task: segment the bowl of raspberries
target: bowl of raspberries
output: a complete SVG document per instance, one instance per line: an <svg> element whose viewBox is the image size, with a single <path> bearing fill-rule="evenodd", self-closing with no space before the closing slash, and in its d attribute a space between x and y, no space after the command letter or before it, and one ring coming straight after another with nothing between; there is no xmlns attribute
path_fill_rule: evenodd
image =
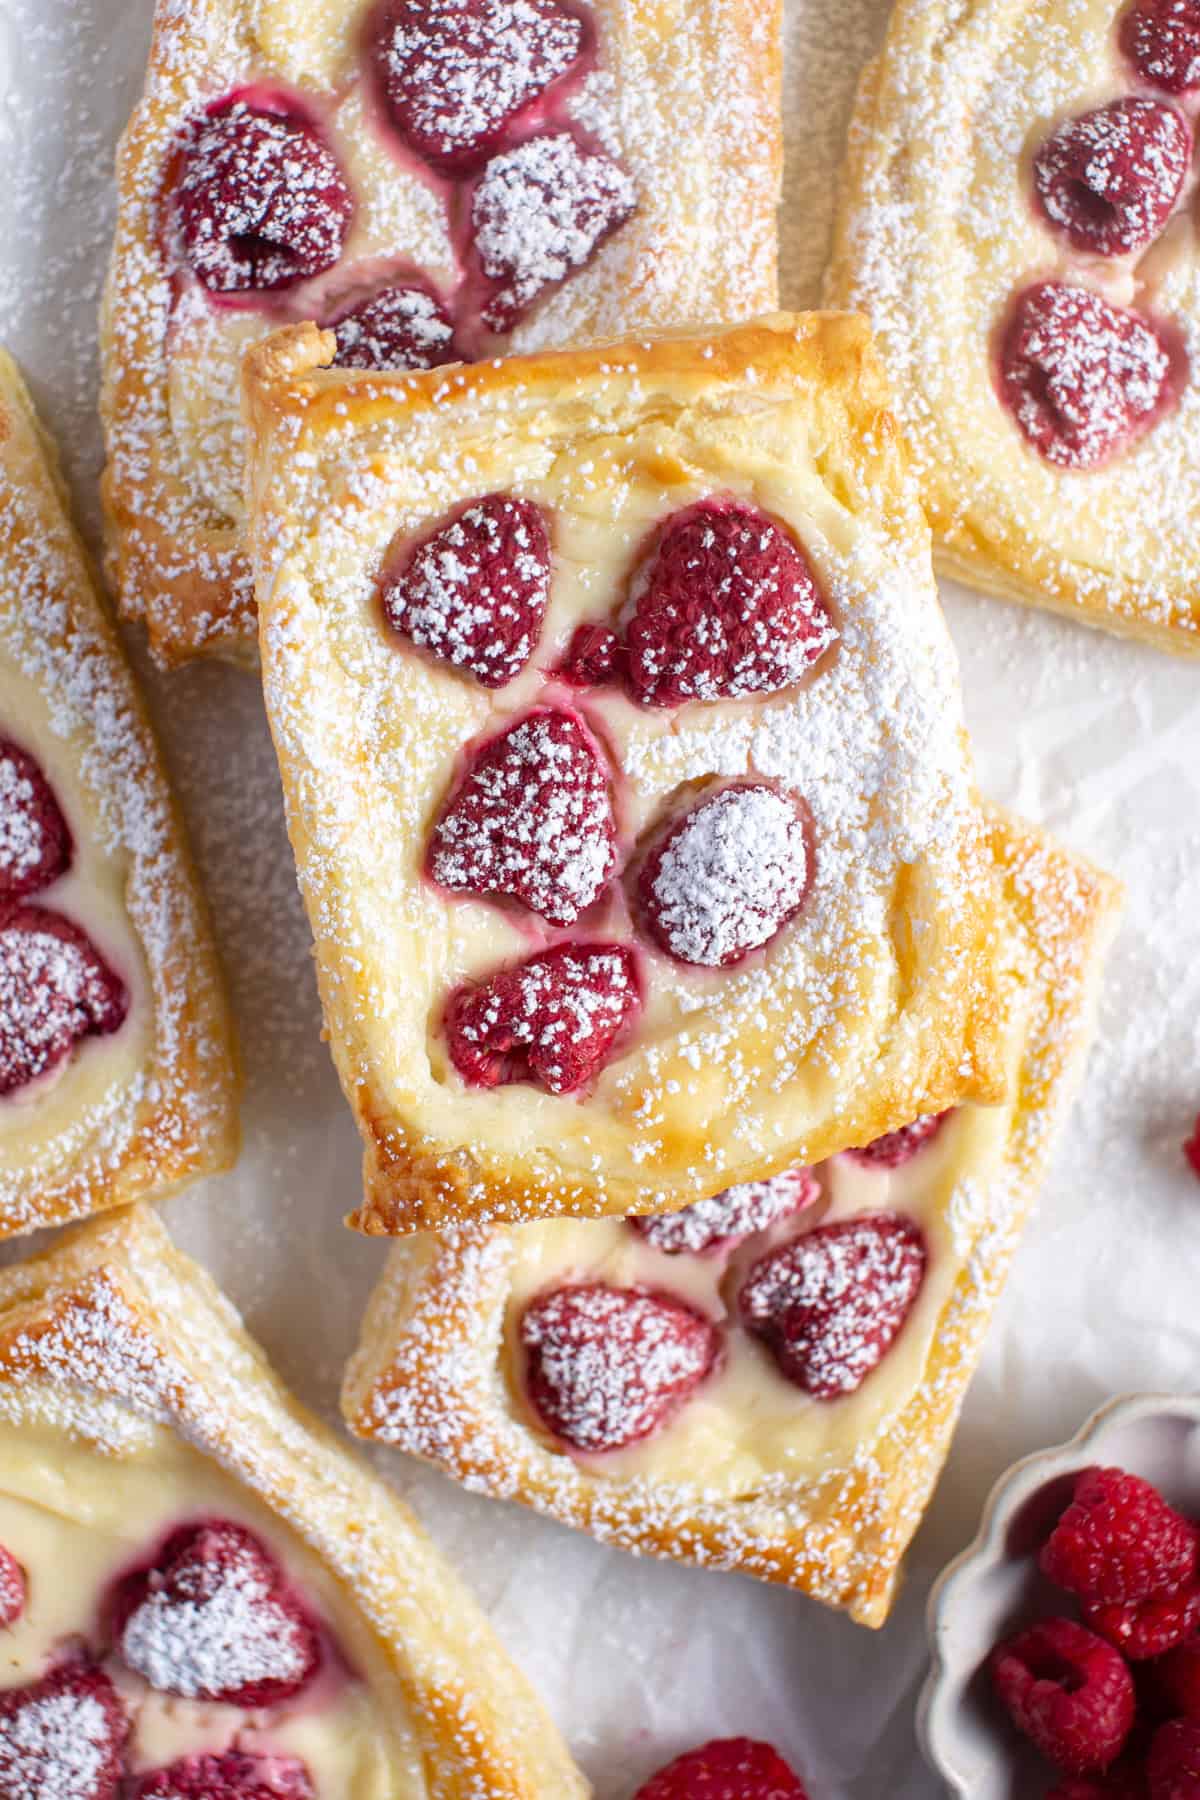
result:
<svg viewBox="0 0 1200 1800"><path fill-rule="evenodd" d="M951 1794L971 1800L1200 1800L1200 1400L1199 1396L1133 1396L1105 1405L1070 1443L1035 1454L1012 1468L992 1492L978 1537L945 1572L931 1596L929 1619L934 1658L918 1716L923 1747Z"/></svg>

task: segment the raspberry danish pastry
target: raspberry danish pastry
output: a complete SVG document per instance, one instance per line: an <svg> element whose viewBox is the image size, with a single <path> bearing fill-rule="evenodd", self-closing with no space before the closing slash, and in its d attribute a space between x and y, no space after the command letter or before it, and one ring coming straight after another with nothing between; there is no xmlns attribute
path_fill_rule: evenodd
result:
<svg viewBox="0 0 1200 1800"><path fill-rule="evenodd" d="M1025 825L995 815L990 846L1005 894L1007 1100L999 1106L962 1105L819 1164L742 1186L672 1214L424 1233L396 1246L366 1317L360 1350L348 1369L343 1404L353 1430L436 1462L471 1487L525 1503L627 1548L784 1582L875 1626L886 1618L902 1556L933 1490L984 1334L1081 1062L1099 970L1119 902L1115 883Z"/></svg>
<svg viewBox="0 0 1200 1800"><path fill-rule="evenodd" d="M972 0L964 7L900 0L882 53L862 79L826 296L870 317L895 387L943 572L1007 598L1039 604L1175 651L1200 654L1200 577L1193 524L1200 507L1200 266L1196 251L1193 138L1200 93L1200 34L1191 8L1158 1Z"/></svg>
<svg viewBox="0 0 1200 1800"><path fill-rule="evenodd" d="M517 358L445 374L371 377L317 366L334 352L333 336L297 327L248 358L252 499L265 690L317 952L329 1037L367 1147L362 1229L396 1233L459 1218L667 1209L869 1139L968 1096L997 1099L1003 1080L992 973L995 877L982 856L952 653L933 589L925 532L863 325L848 318L774 319L711 336Z"/></svg>
<svg viewBox="0 0 1200 1800"><path fill-rule="evenodd" d="M0 351L0 902L0 1238L102 1210L229 1166L237 1153L237 1083L230 1023L215 953L183 830L138 693L67 516L61 483L17 370Z"/></svg>
<svg viewBox="0 0 1200 1800"><path fill-rule="evenodd" d="M146 87L120 150L118 224L103 325L109 549L123 613L146 621L154 654L168 664L202 653L254 660L252 587L245 555L237 368L243 349L285 321L315 320L335 332L339 364L368 371L424 368L648 328L747 316L776 304L776 210L781 182L779 0L692 0L666 14L650 0L159 0Z"/></svg>
<svg viewBox="0 0 1200 1800"><path fill-rule="evenodd" d="M588 1791L541 1708L411 1514L287 1394L206 1274L174 1249L154 1215L135 1208L117 1220L84 1226L48 1255L0 1273L0 1617L5 1657L0 1683L0 1792L17 1800L321 1800L350 1795L376 1800L584 1800Z"/></svg>

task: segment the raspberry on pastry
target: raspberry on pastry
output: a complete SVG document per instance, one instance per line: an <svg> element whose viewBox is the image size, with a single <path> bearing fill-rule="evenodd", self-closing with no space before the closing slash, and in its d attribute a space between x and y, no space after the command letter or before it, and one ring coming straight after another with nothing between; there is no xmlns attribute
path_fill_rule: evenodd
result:
<svg viewBox="0 0 1200 1800"><path fill-rule="evenodd" d="M553 671L557 677L571 687L584 688L608 685L621 678L626 666L626 652L619 636L611 627L594 623L582 623L573 633L563 658Z"/></svg>
<svg viewBox="0 0 1200 1800"><path fill-rule="evenodd" d="M821 1198L821 1187L810 1168L798 1168L760 1181L736 1185L709 1199L701 1200L672 1213L630 1217L628 1224L656 1250L668 1255L701 1254L724 1248L816 1204Z"/></svg>
<svg viewBox="0 0 1200 1800"><path fill-rule="evenodd" d="M69 870L72 858L71 834L54 792L34 757L0 735L0 904L16 901L47 888Z"/></svg>
<svg viewBox="0 0 1200 1800"><path fill-rule="evenodd" d="M1200 86L1200 9L1194 0L1135 0L1121 15L1119 34L1120 47L1136 72L1152 85L1172 94L1189 94Z"/></svg>
<svg viewBox="0 0 1200 1800"><path fill-rule="evenodd" d="M327 323L338 341L334 366L389 371L430 368L459 359L460 352L455 342L453 322L444 304L423 286L399 284L382 288L331 318Z"/></svg>
<svg viewBox="0 0 1200 1800"><path fill-rule="evenodd" d="M0 1097L18 1091L58 1067L76 1046L88 1037L109 1035L120 1028L129 1010L129 994L120 977L108 966L82 930L60 913L40 906L21 905L0 919Z"/></svg>
<svg viewBox="0 0 1200 1800"><path fill-rule="evenodd" d="M467 1084L484 1088L530 1079L553 1094L572 1093L597 1076L640 1005L641 991L636 955L623 944L562 944L519 965L457 990L448 1001L445 1026L452 1062Z"/></svg>
<svg viewBox="0 0 1200 1800"><path fill-rule="evenodd" d="M1114 1468L1096 1468L1081 1474L1070 1502L1041 1551L1040 1564L1043 1573L1058 1586L1077 1595L1086 1606L1123 1607L1174 1592L1194 1580L1197 1570L1197 1543L1195 1529L1142 1477Z"/></svg>
<svg viewBox="0 0 1200 1800"><path fill-rule="evenodd" d="M291 1757L248 1755L234 1750L219 1755L194 1754L138 1778L131 1789L130 1800L318 1800L304 1764Z"/></svg>
<svg viewBox="0 0 1200 1800"><path fill-rule="evenodd" d="M1016 1726L1050 1762L1074 1775L1107 1768L1118 1757L1133 1724L1136 1703L1132 1678L1120 1655L1112 1646L1071 1620L1060 1618L1042 1621L999 1646L989 1661L993 1687Z"/></svg>
<svg viewBox="0 0 1200 1800"><path fill-rule="evenodd" d="M853 1149L848 1154L865 1165L889 1170L905 1165L938 1135L950 1114L924 1115L896 1131L885 1134L867 1145Z"/></svg>
<svg viewBox="0 0 1200 1800"><path fill-rule="evenodd" d="M1159 235L1173 210L1191 160L1191 131L1182 116L1171 106L1143 97L1127 96L1066 121L1040 146L1034 160L1035 193L1047 218L1079 250L1108 258L1144 249Z"/></svg>
<svg viewBox="0 0 1200 1800"><path fill-rule="evenodd" d="M8 1800L49 1800L62 1794L65 1800L118 1800L123 1772L123 1752L130 1725L121 1699L107 1675L95 1664L71 1661L63 1663L32 1684L0 1690L0 1793Z"/></svg>
<svg viewBox="0 0 1200 1800"><path fill-rule="evenodd" d="M768 1744L744 1738L714 1740L675 1759L642 1785L633 1800L808 1800L806 1789L777 1752Z"/></svg>
<svg viewBox="0 0 1200 1800"><path fill-rule="evenodd" d="M8 1628L17 1622L24 1612L27 1597L25 1574L23 1568L10 1551L0 1544L0 1629Z"/></svg>

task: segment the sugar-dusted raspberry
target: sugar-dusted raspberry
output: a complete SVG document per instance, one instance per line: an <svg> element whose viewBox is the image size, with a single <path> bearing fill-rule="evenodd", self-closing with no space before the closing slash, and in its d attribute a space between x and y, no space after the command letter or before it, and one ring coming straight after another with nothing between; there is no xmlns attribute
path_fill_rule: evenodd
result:
<svg viewBox="0 0 1200 1800"><path fill-rule="evenodd" d="M802 1167L756 1182L740 1184L669 1214L630 1217L628 1223L657 1250L668 1255L701 1254L723 1248L815 1204L821 1198L821 1187L811 1169Z"/></svg>
<svg viewBox="0 0 1200 1800"><path fill-rule="evenodd" d="M139 1777L132 1786L128 1800L315 1800L313 1784L305 1765L291 1756L244 1754L235 1750L216 1755L203 1753L187 1756L168 1766Z"/></svg>
<svg viewBox="0 0 1200 1800"><path fill-rule="evenodd" d="M0 1795L10 1800L117 1800L123 1772L123 1752L130 1728L124 1707L112 1681L97 1667L84 1661L61 1664L31 1685L0 1690Z"/></svg>
<svg viewBox="0 0 1200 1800"><path fill-rule="evenodd" d="M1015 1724L1050 1762L1072 1774L1106 1769L1118 1757L1133 1724L1136 1703L1132 1677L1116 1649L1082 1626L1063 1617L1042 1621L997 1647L989 1666L995 1690Z"/></svg>
<svg viewBox="0 0 1200 1800"><path fill-rule="evenodd" d="M1194 1635L1200 1627L1200 1586L1190 1583L1174 1592L1150 1597L1135 1603L1082 1608L1084 1623L1115 1646L1131 1662L1159 1658Z"/></svg>
<svg viewBox="0 0 1200 1800"><path fill-rule="evenodd" d="M630 176L605 152L586 150L570 133L562 132L531 138L491 159L478 179L470 203L471 234L483 274L494 287L481 312L485 324L496 333L509 331L539 298L589 262L602 243L623 225L636 209L636 192Z"/></svg>
<svg viewBox="0 0 1200 1800"><path fill-rule="evenodd" d="M180 1528L167 1539L152 1564L122 1579L113 1603L114 1634L123 1661L157 1691L248 1708L276 1705L297 1695L315 1675L320 1661L320 1637L267 1549L245 1526L218 1519Z"/></svg>
<svg viewBox="0 0 1200 1800"><path fill-rule="evenodd" d="M468 984L453 993L446 1010L445 1027L453 1064L468 1085L488 1088L505 1083L529 1080L556 1095L574 1091L596 1076L608 1060L616 1040L640 1007L641 995L636 954L624 944L561 944L478 984Z"/></svg>
<svg viewBox="0 0 1200 1800"><path fill-rule="evenodd" d="M1139 1763L1123 1759L1119 1765L1100 1773L1067 1777L1053 1787L1045 1800L1148 1800L1148 1789L1144 1770Z"/></svg>
<svg viewBox="0 0 1200 1800"><path fill-rule="evenodd" d="M661 947L682 962L703 967L727 967L771 941L802 908L812 877L805 820L795 800L763 784L738 782L704 798L673 825L649 853L638 880L638 904L648 933Z"/></svg>
<svg viewBox="0 0 1200 1800"><path fill-rule="evenodd" d="M682 1406L718 1363L722 1336L712 1323L669 1294L591 1283L554 1289L533 1301L522 1316L520 1335L526 1361L526 1384L531 1404L550 1431L576 1449L592 1454L619 1449L648 1437Z"/></svg>
<svg viewBox="0 0 1200 1800"><path fill-rule="evenodd" d="M650 1778L636 1793L634 1800L807 1800L807 1792L799 1779L769 1744L743 1738L714 1740L679 1757Z"/></svg>
<svg viewBox="0 0 1200 1800"><path fill-rule="evenodd" d="M1169 404L1172 394L1171 356L1157 328L1134 312L1116 307L1083 287L1043 281L1025 290L1016 301L1002 341L999 358L1000 392L1024 437L1045 460L1059 467L1082 470L1098 467L1143 434Z"/></svg>
<svg viewBox="0 0 1200 1800"><path fill-rule="evenodd" d="M1200 1115L1195 1122L1192 1135L1183 1145L1184 1154L1196 1175L1200 1178Z"/></svg>
<svg viewBox="0 0 1200 1800"><path fill-rule="evenodd" d="M1200 1723L1190 1720L1174 1720L1161 1726L1152 1740L1147 1761L1149 1800L1196 1800L1200 1793Z"/></svg>
<svg viewBox="0 0 1200 1800"><path fill-rule="evenodd" d="M1191 131L1183 118L1172 106L1144 97L1127 95L1062 123L1038 149L1033 166L1035 190L1044 215L1076 249L1099 256L1119 256L1144 248L1161 233L1178 197L1191 157Z"/></svg>
<svg viewBox="0 0 1200 1800"><path fill-rule="evenodd" d="M390 626L427 653L471 675L487 688L501 688L518 674L535 651L550 590L551 549L549 531L541 510L532 501L498 493L479 499L406 553L398 569L385 571L381 591L383 608Z"/></svg>
<svg viewBox="0 0 1200 1800"><path fill-rule="evenodd" d="M928 1261L923 1235L912 1221L890 1213L850 1217L816 1228L767 1253L753 1266L738 1296L738 1311L746 1329L765 1343L783 1375L818 1400L831 1401L857 1391L895 1342L921 1290Z"/></svg>
<svg viewBox="0 0 1200 1800"><path fill-rule="evenodd" d="M72 837L58 802L36 759L0 735L0 902L11 902L45 889L67 872L72 860Z"/></svg>
<svg viewBox="0 0 1200 1800"><path fill-rule="evenodd" d="M572 636L562 660L553 672L561 680L573 687L584 688L609 685L620 678L625 662L624 648L617 633L610 627L594 623L585 623L578 626Z"/></svg>
<svg viewBox="0 0 1200 1800"><path fill-rule="evenodd" d="M1136 70L1148 83L1173 94L1189 93L1200 86L1200 0L1138 0L1123 13L1119 29L1120 49Z"/></svg>
<svg viewBox="0 0 1200 1800"><path fill-rule="evenodd" d="M582 16L552 0L382 0L368 29L369 53L376 82L393 128L414 154L446 173L459 174L481 162L497 148L523 113L539 100L551 84L573 70L587 50L589 34Z"/></svg>
<svg viewBox="0 0 1200 1800"><path fill-rule="evenodd" d="M923 1115L908 1125L886 1134L867 1145L846 1153L854 1159L868 1166L890 1170L904 1165L934 1139L950 1116L949 1111L937 1114Z"/></svg>
<svg viewBox="0 0 1200 1800"><path fill-rule="evenodd" d="M334 316L327 324L338 340L334 366L383 371L425 370L459 359L451 318L441 300L421 286L400 284L386 287Z"/></svg>
<svg viewBox="0 0 1200 1800"><path fill-rule="evenodd" d="M320 274L339 260L354 210L351 194L338 163L313 126L297 114L233 96L213 105L187 133L174 200L174 213L186 261L203 286L216 294L274 290Z"/></svg>
<svg viewBox="0 0 1200 1800"><path fill-rule="evenodd" d="M608 772L600 750L582 722L569 711L543 706L524 714L472 752L463 775L434 824L425 863L431 879L457 893L510 896L555 925L570 925L600 896L616 863L616 834Z"/></svg>
<svg viewBox="0 0 1200 1800"><path fill-rule="evenodd" d="M1072 1499L1041 1551L1040 1563L1043 1573L1060 1587L1075 1594L1088 1606L1125 1606L1174 1591L1194 1580L1197 1566L1197 1542L1192 1526L1164 1500L1148 1481L1115 1468L1094 1468L1081 1474Z"/></svg>
<svg viewBox="0 0 1200 1800"><path fill-rule="evenodd" d="M754 506L730 499L710 498L670 516L634 579L634 608L626 629L631 692L642 703L662 706L771 694L795 684L838 637L806 555L788 532Z"/></svg>
<svg viewBox="0 0 1200 1800"><path fill-rule="evenodd" d="M24 1612L27 1594L25 1573L19 1562L4 1546L0 1545L0 1629L10 1627L18 1621Z"/></svg>
<svg viewBox="0 0 1200 1800"><path fill-rule="evenodd" d="M53 1070L87 1037L108 1035L118 1029L126 1017L130 998L122 981L106 964L82 930L59 913L34 905L21 905L9 912L0 923L0 1094L11 1093Z"/></svg>
<svg viewBox="0 0 1200 1800"><path fill-rule="evenodd" d="M1151 1671L1155 1689L1164 1699L1170 1711L1180 1714L1200 1724L1200 1636L1193 1636L1190 1640L1181 1643L1155 1662Z"/></svg>

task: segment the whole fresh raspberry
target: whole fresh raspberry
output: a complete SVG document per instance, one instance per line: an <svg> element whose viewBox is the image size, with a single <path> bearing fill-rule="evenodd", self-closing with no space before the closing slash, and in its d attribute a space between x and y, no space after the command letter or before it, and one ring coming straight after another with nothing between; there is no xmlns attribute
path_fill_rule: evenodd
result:
<svg viewBox="0 0 1200 1800"><path fill-rule="evenodd" d="M389 286L336 315L328 324L337 339L334 366L383 371L426 370L459 359L451 320L443 304L425 288L413 285Z"/></svg>
<svg viewBox="0 0 1200 1800"><path fill-rule="evenodd" d="M426 858L426 872L434 881L456 893L509 896L555 925L572 925L605 889L616 863L616 834L608 771L594 739L574 713L541 706L518 718L471 753L465 772L433 826Z"/></svg>
<svg viewBox="0 0 1200 1800"><path fill-rule="evenodd" d="M338 261L350 226L354 201L336 160L312 125L281 106L254 105L235 95L213 105L188 131L182 153L181 171L174 196L174 214L185 259L201 284L211 292L228 294L275 290L322 273Z"/></svg>
<svg viewBox="0 0 1200 1800"><path fill-rule="evenodd" d="M471 234L481 270L493 289L482 310L483 322L495 333L509 332L540 298L591 261L599 248L631 217L636 208L636 190L627 172L605 152L586 150L568 131L533 137L491 158L477 181L470 202Z"/></svg>
<svg viewBox="0 0 1200 1800"><path fill-rule="evenodd" d="M1196 1800L1200 1793L1200 1724L1190 1720L1175 1720L1160 1726L1152 1741L1147 1762L1148 1785L1150 1800Z"/></svg>
<svg viewBox="0 0 1200 1800"><path fill-rule="evenodd" d="M1200 1724L1200 1637L1194 1637L1171 1650L1154 1663L1151 1672L1156 1690L1162 1696L1171 1712L1177 1713Z"/></svg>
<svg viewBox="0 0 1200 1800"><path fill-rule="evenodd" d="M0 1629L8 1628L17 1622L24 1612L27 1594L25 1573L18 1561L5 1547L0 1546Z"/></svg>
<svg viewBox="0 0 1200 1800"><path fill-rule="evenodd" d="M805 553L789 533L759 509L732 499L710 498L673 515L660 530L654 546L634 578L634 608L626 629L629 686L635 698L643 704L672 707L696 700L715 701L775 693L797 683L838 636Z"/></svg>
<svg viewBox="0 0 1200 1800"><path fill-rule="evenodd" d="M460 174L488 157L552 83L574 70L588 47L589 34L583 18L552 0L381 0L368 29L369 56L390 125L414 154L446 173Z"/></svg>
<svg viewBox="0 0 1200 1800"><path fill-rule="evenodd" d="M532 501L496 493L477 500L413 548L407 548L400 568L385 572L380 592L385 615L392 628L430 655L471 675L486 688L501 688L521 672L536 648L549 596L551 556L549 532L541 511Z"/></svg>
<svg viewBox="0 0 1200 1800"><path fill-rule="evenodd" d="M1043 213L1076 249L1099 256L1119 256L1144 248L1160 234L1174 207L1191 159L1191 131L1181 115L1165 103L1138 96L1125 96L1064 122L1040 147L1034 159L1034 186Z"/></svg>
<svg viewBox="0 0 1200 1800"><path fill-rule="evenodd" d="M122 1660L158 1692L253 1709L293 1699L313 1678L321 1661L319 1635L286 1583L283 1573L263 1544L247 1528L223 1519L183 1527L168 1538L152 1564L122 1579L113 1602L114 1634Z"/></svg>
<svg viewBox="0 0 1200 1800"><path fill-rule="evenodd" d="M1087 1606L1126 1606L1173 1592L1194 1580L1198 1550L1194 1530L1146 1480L1115 1468L1089 1469L1079 1478L1072 1500L1041 1551L1040 1565L1044 1574L1058 1586L1077 1595Z"/></svg>
<svg viewBox="0 0 1200 1800"><path fill-rule="evenodd" d="M886 1134L863 1147L852 1150L846 1153L864 1165L890 1170L904 1165L936 1137L950 1115L949 1111L937 1114L923 1115L908 1125Z"/></svg>
<svg viewBox="0 0 1200 1800"><path fill-rule="evenodd" d="M1043 282L1026 289L1017 299L999 351L999 383L1002 396L1026 440L1046 461L1061 468L1088 469L1100 466L1147 431L1172 399L1171 359L1162 336L1148 320L1111 304L1087 289L1058 282Z"/></svg>
<svg viewBox="0 0 1200 1800"><path fill-rule="evenodd" d="M669 1214L630 1217L627 1223L657 1250L668 1255L709 1253L723 1248L819 1202L822 1189L811 1169L801 1167L761 1181L740 1184Z"/></svg>
<svg viewBox="0 0 1200 1800"><path fill-rule="evenodd" d="M712 968L730 966L771 941L801 909L810 889L811 867L805 816L795 800L761 783L729 784L699 801L667 830L645 859L638 881L639 910L648 935L681 963Z"/></svg>
<svg viewBox="0 0 1200 1800"><path fill-rule="evenodd" d="M1167 1595L1154 1595L1142 1601L1121 1606L1082 1607L1084 1623L1119 1649L1128 1661L1137 1662L1160 1657L1195 1635L1200 1626L1200 1587L1191 1584Z"/></svg>
<svg viewBox="0 0 1200 1800"><path fill-rule="evenodd" d="M1048 1760L1073 1775L1106 1769L1120 1754L1136 1715L1133 1680L1118 1651L1082 1626L1062 1617L1043 1621L1002 1644L994 1651L989 1665L995 1690L1016 1725Z"/></svg>
<svg viewBox="0 0 1200 1800"><path fill-rule="evenodd" d="M644 1783L633 1800L808 1800L807 1792L799 1779L770 1745L744 1738L712 1741L677 1758Z"/></svg>
<svg viewBox="0 0 1200 1800"><path fill-rule="evenodd" d="M1101 1774L1068 1777L1054 1786L1045 1800L1148 1800L1148 1790L1144 1770L1137 1764L1123 1760L1120 1765Z"/></svg>
<svg viewBox="0 0 1200 1800"><path fill-rule="evenodd" d="M523 1315L519 1334L526 1359L526 1384L531 1404L551 1432L576 1449L593 1454L623 1448L654 1433L676 1412L716 1366L721 1350L720 1332L706 1319L668 1294L591 1283L558 1288L533 1301Z"/></svg>
<svg viewBox="0 0 1200 1800"><path fill-rule="evenodd" d="M1190 93L1200 86L1200 0L1139 0L1122 14L1119 30L1120 48L1137 72L1150 84L1173 94Z"/></svg>
<svg viewBox="0 0 1200 1800"><path fill-rule="evenodd" d="M585 688L609 685L620 678L624 665L624 651L617 633L609 627L594 623L585 623L576 627L562 661L552 673L572 687Z"/></svg>
<svg viewBox="0 0 1200 1800"><path fill-rule="evenodd" d="M485 1088L517 1081L532 1081L554 1095L574 1091L600 1073L619 1035L640 1008L641 993L636 954L623 944L562 944L481 982L458 988L447 1004L445 1026L452 1062L467 1084Z"/></svg>
<svg viewBox="0 0 1200 1800"><path fill-rule="evenodd" d="M188 1756L135 1780L128 1800L315 1800L313 1784L305 1766L291 1756L260 1756L231 1751L219 1755L197 1754Z"/></svg>
<svg viewBox="0 0 1200 1800"><path fill-rule="evenodd" d="M85 1661L61 1664L31 1685L0 1690L0 1795L9 1800L117 1800L123 1773L123 1753L130 1726L121 1700L113 1684L99 1668Z"/></svg>
<svg viewBox="0 0 1200 1800"><path fill-rule="evenodd" d="M850 1217L816 1228L769 1252L753 1266L737 1298L743 1326L767 1345L783 1375L819 1401L833 1401L856 1391L887 1353L900 1332L920 1292L928 1261L922 1232L910 1221L893 1214Z"/></svg>
<svg viewBox="0 0 1200 1800"><path fill-rule="evenodd" d="M34 905L21 905L0 920L0 1094L12 1093L56 1068L87 1037L108 1035L118 1029L127 1015L129 999L123 982L105 963L83 931L59 913Z"/></svg>
<svg viewBox="0 0 1200 1800"><path fill-rule="evenodd" d="M0 902L10 903L45 889L67 872L72 862L72 837L56 797L34 757L0 735Z"/></svg>

